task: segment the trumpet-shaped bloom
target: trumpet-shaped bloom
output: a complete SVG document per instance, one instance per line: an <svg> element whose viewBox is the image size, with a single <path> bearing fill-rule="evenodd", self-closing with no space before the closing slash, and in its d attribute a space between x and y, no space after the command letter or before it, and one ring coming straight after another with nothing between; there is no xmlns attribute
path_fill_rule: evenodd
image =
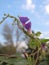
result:
<svg viewBox="0 0 49 65"><path fill-rule="evenodd" d="M32 29L31 28L31 23L28 17L19 17L20 21L24 27L28 30Z"/></svg>

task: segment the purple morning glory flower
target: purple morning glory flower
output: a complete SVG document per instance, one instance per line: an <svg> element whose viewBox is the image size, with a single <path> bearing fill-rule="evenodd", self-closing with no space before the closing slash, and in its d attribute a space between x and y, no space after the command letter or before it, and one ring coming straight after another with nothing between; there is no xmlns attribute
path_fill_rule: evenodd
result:
<svg viewBox="0 0 49 65"><path fill-rule="evenodd" d="M28 30L32 29L31 28L31 23L28 17L19 17L20 21L24 27Z"/></svg>
<svg viewBox="0 0 49 65"><path fill-rule="evenodd" d="M42 49L45 49L46 46L45 43L42 43L41 46Z"/></svg>

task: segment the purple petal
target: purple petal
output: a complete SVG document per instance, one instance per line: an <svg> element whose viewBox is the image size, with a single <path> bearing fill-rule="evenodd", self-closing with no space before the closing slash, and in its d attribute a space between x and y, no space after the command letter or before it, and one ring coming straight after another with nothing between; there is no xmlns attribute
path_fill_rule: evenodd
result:
<svg viewBox="0 0 49 65"><path fill-rule="evenodd" d="M42 43L42 49L45 49L45 45L46 44Z"/></svg>
<svg viewBox="0 0 49 65"><path fill-rule="evenodd" d="M20 21L27 30L31 29L31 22L30 22L28 17L19 17ZM29 22L26 24L26 23L28 20Z"/></svg>
<svg viewBox="0 0 49 65"><path fill-rule="evenodd" d="M25 25L25 27L27 30L31 29L31 22L29 22L29 23Z"/></svg>
<svg viewBox="0 0 49 65"><path fill-rule="evenodd" d="M28 17L19 17L20 20L22 24L26 24L24 23L29 20Z"/></svg>

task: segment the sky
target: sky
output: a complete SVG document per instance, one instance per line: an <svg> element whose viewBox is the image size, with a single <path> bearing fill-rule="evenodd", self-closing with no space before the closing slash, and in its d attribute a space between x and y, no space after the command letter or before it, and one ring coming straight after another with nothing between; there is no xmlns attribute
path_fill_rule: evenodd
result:
<svg viewBox="0 0 49 65"><path fill-rule="evenodd" d="M8 13L16 17L19 15L22 16L27 16L30 20L32 24L32 30L36 32L39 31L42 33L40 37L41 38L49 38L49 0L0 0L0 21L1 21L4 13L8 14ZM2 36L1 33L4 23L0 25L0 42L1 40L2 39L4 38ZM7 23L9 23L8 21Z"/></svg>

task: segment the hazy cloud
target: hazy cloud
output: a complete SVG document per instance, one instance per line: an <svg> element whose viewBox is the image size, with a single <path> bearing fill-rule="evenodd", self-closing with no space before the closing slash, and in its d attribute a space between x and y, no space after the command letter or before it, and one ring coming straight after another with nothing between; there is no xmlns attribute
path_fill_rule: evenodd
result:
<svg viewBox="0 0 49 65"><path fill-rule="evenodd" d="M49 21L48 21L44 24L47 26L49 26Z"/></svg>
<svg viewBox="0 0 49 65"><path fill-rule="evenodd" d="M33 12L35 8L35 4L32 3L32 0L26 0L26 4L23 4L22 7L23 9L32 11Z"/></svg>
<svg viewBox="0 0 49 65"><path fill-rule="evenodd" d="M49 5L48 3L45 7L45 11L48 15L49 13Z"/></svg>
<svg viewBox="0 0 49 65"><path fill-rule="evenodd" d="M44 31L46 32L42 32L42 35L41 33L40 38L49 38L49 31Z"/></svg>

